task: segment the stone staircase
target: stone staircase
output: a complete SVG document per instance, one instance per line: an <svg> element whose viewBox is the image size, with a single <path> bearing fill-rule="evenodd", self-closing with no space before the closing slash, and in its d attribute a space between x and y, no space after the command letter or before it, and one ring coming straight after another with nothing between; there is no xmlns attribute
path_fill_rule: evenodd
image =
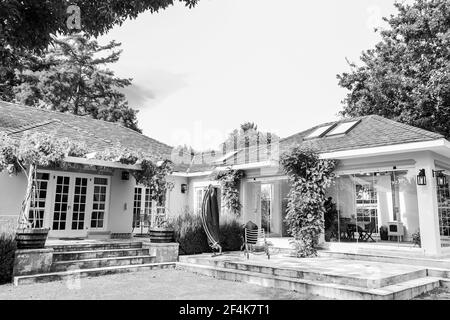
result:
<svg viewBox="0 0 450 320"><path fill-rule="evenodd" d="M49 273L18 276L14 277L14 285L63 280L93 276L153 269L171 268L175 268L175 263L155 263L155 257L150 255L148 248L143 248L142 242L115 242L95 243L77 244L59 245L49 246L54 249L52 264Z"/></svg>
<svg viewBox="0 0 450 320"><path fill-rule="evenodd" d="M331 272L325 268L294 268L267 261L263 263L258 261L208 257L202 256L181 256L177 267L187 271L227 280L244 282L269 287L291 290L307 294L317 295L328 298L344 300L402 300L411 299L421 294L442 286L448 287L450 283L449 271L436 269L430 270L425 267L405 266L405 271L391 274L362 277L350 271L346 273L339 273ZM386 269L395 265L386 264ZM297 260L300 267L302 260ZM401 265L396 267L401 269Z"/></svg>

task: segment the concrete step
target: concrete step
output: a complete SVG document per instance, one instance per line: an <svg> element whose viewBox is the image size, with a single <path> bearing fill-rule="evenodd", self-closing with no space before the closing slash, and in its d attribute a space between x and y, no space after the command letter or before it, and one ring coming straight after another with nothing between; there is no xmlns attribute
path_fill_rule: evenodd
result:
<svg viewBox="0 0 450 320"><path fill-rule="evenodd" d="M49 248L53 248L55 252L81 251L107 250L130 249L135 248L142 248L142 242L134 241L128 241L124 242L115 242L93 243L88 243L66 244L50 245Z"/></svg>
<svg viewBox="0 0 450 320"><path fill-rule="evenodd" d="M85 269L100 268L118 266L136 265L143 264L148 264L154 262L155 257L147 255L140 256L136 256L114 257L89 259L66 261L52 262L51 271L56 272L70 270Z"/></svg>
<svg viewBox="0 0 450 320"><path fill-rule="evenodd" d="M136 256L140 256L149 255L149 249L135 248L129 249L113 249L97 250L75 251L65 251L55 252L53 255L53 262L65 261L76 260L93 259L113 257Z"/></svg>
<svg viewBox="0 0 450 320"><path fill-rule="evenodd" d="M27 284L46 282L67 280L68 281L73 281L80 278L120 273L141 271L146 270L160 269L175 268L176 263L146 263L148 264L129 265L98 268L73 270L26 276L22 276L14 277L13 281L15 286Z"/></svg>
<svg viewBox="0 0 450 320"><path fill-rule="evenodd" d="M278 275L272 275L263 273L233 269L189 263L179 262L176 267L187 271L214 277L220 279L244 282L269 287L296 291L301 293L317 295L328 298L343 300L387 300L410 299L421 294L432 290L440 286L440 279L433 277L426 277L415 279L384 287L372 289L355 286L304 279L295 278Z"/></svg>
<svg viewBox="0 0 450 320"><path fill-rule="evenodd" d="M393 263L398 264L413 265L418 266L436 268L443 268L450 269L450 259L435 258L425 257L413 257L399 256L394 254L384 253L353 253L343 252L323 251L319 251L319 256L326 257L331 257L341 259L359 260L370 261Z"/></svg>
<svg viewBox="0 0 450 320"><path fill-rule="evenodd" d="M253 262L217 260L192 256L180 256L180 262L202 265L211 266L228 269L247 271L264 274L287 277L289 278L302 279L320 282L348 285L364 288L378 288L407 281L420 278L427 276L427 269L423 269L406 272L400 275L396 275L382 278L363 278L355 276L349 276L321 271L314 271L306 268L302 269L301 266L295 268L283 267L275 267L253 263Z"/></svg>

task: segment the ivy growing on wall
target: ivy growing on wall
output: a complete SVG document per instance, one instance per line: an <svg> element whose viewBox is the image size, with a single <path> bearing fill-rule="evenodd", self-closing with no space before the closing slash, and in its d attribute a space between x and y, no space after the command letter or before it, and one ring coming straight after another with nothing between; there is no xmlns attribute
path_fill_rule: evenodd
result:
<svg viewBox="0 0 450 320"><path fill-rule="evenodd" d="M239 190L240 182L245 176L244 170L235 170L231 168L226 169L228 170L221 171L215 174L214 179L219 181L221 186L222 196L223 201L226 208L236 215L240 215L241 204L239 198Z"/></svg>
<svg viewBox="0 0 450 320"><path fill-rule="evenodd" d="M289 231L294 238L297 257L309 257L317 255L317 246L320 234L324 231L324 222L323 218L325 211L324 205L326 188L332 183L334 176L333 171L337 164L337 160L332 160L320 159L316 153L312 150L299 147L295 147L281 156L281 164L289 179L291 184L291 188L288 197L288 203L287 214L285 220L288 226Z"/></svg>

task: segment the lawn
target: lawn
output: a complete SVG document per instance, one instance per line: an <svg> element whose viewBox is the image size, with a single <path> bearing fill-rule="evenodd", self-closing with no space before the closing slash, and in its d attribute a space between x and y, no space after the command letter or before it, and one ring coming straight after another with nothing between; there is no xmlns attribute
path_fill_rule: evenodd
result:
<svg viewBox="0 0 450 320"><path fill-rule="evenodd" d="M283 300L322 299L317 296L309 296L291 291L269 288L243 283L217 279L176 269L153 270L111 275L98 277L75 279L64 281L32 284L15 287L11 284L0 286L0 299L49 299L53 300L70 299L144 299L167 300L182 299L191 300L195 299L202 300L222 299L227 300L240 300L244 299L255 300Z"/></svg>

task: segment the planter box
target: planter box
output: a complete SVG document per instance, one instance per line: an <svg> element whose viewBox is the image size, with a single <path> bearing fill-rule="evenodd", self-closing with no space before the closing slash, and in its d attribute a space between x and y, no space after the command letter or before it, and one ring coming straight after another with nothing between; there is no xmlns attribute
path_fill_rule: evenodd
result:
<svg viewBox="0 0 450 320"><path fill-rule="evenodd" d="M154 243L168 243L173 242L174 234L174 230L170 229L151 228L149 231L150 241Z"/></svg>
<svg viewBox="0 0 450 320"><path fill-rule="evenodd" d="M26 249L42 249L45 247L45 243L48 235L49 229L47 228L41 228L39 229L18 229L16 232L16 237L17 247L19 250Z"/></svg>

